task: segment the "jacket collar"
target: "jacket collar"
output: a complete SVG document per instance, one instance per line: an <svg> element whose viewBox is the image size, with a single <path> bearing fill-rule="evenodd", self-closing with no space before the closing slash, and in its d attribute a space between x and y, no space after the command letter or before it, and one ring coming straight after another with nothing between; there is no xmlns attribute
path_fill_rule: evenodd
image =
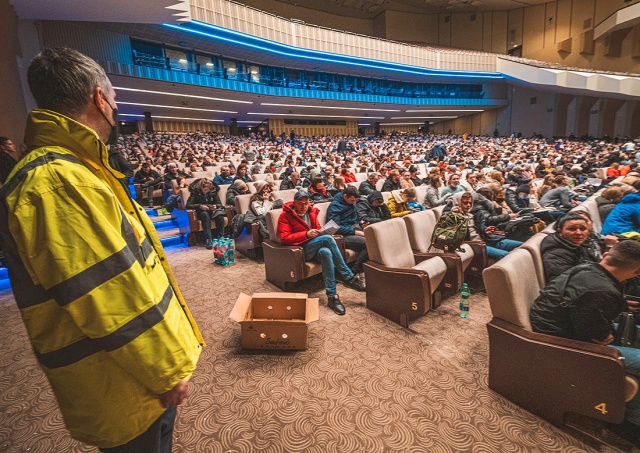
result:
<svg viewBox="0 0 640 453"><path fill-rule="evenodd" d="M54 111L41 109L33 109L28 118L25 136L25 144L30 151L37 148L51 146L59 146L71 151L87 165L96 170L107 168L117 179L125 176L111 168L108 163L108 153L106 145L102 142L95 131L81 123Z"/></svg>

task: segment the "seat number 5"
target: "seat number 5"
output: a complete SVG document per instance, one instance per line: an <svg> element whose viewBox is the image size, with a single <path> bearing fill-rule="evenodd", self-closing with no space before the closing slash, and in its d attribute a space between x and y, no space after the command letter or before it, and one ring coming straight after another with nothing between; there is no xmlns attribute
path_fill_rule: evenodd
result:
<svg viewBox="0 0 640 453"><path fill-rule="evenodd" d="M411 305L412 310L414 310L414 311L418 309L418 306L416 302L412 302Z"/></svg>
<svg viewBox="0 0 640 453"><path fill-rule="evenodd" d="M604 415L606 415L608 412L606 408L606 403L601 403L597 405L596 404L595 409L600 412Z"/></svg>

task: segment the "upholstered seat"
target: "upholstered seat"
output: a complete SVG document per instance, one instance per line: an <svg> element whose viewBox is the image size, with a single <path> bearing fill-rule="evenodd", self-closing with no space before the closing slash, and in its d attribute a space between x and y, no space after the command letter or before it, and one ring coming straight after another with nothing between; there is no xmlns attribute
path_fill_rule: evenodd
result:
<svg viewBox="0 0 640 453"><path fill-rule="evenodd" d="M540 250L542 241L547 235L546 233L540 232L528 239L521 247L529 251L532 257L535 273L537 277L540 289L546 287L546 280L544 272L544 267Z"/></svg>
<svg viewBox="0 0 640 453"><path fill-rule="evenodd" d="M437 223L435 211L430 209L402 217L406 224L411 246L414 251L422 253L445 253L436 249L431 249L431 242L434 230ZM457 290L462 283L464 272L480 274L486 265L486 248L484 242L480 241L466 241L461 247L462 250L454 253L461 258L461 274L459 279L459 285L452 290Z"/></svg>
<svg viewBox="0 0 640 453"><path fill-rule="evenodd" d="M625 411L625 403L637 390L634 382L625 378L624 361L616 349L605 346L546 335L532 332L529 314L531 308L540 291L540 287L532 256L526 248L518 248L483 272L483 277L493 317L488 326L490 354L489 369L489 387L520 406L557 425L563 425L565 413L574 413L613 423L623 422Z"/></svg>
<svg viewBox="0 0 640 453"><path fill-rule="evenodd" d="M456 260L459 264L459 257L415 253L411 248L405 223L401 217L369 225L364 230L370 261L365 264L365 276L367 284L366 297L367 307L381 315L406 327L410 321L422 315L440 303L441 288L457 285Z"/></svg>

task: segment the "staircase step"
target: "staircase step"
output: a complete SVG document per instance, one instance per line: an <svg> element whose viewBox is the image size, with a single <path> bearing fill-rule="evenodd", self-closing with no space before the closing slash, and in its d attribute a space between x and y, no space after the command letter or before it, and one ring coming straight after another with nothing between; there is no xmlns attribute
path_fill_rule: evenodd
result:
<svg viewBox="0 0 640 453"><path fill-rule="evenodd" d="M0 280L4 279L8 279L8 269L5 267L0 267Z"/></svg>
<svg viewBox="0 0 640 453"><path fill-rule="evenodd" d="M156 230L157 231L163 231L169 229L174 229L178 227L178 223L176 219L171 219L171 218L162 221L154 222L154 226Z"/></svg>
<svg viewBox="0 0 640 453"><path fill-rule="evenodd" d="M165 249L172 247L180 246L187 247L187 243L186 238L184 234L180 234L161 238L161 243Z"/></svg>

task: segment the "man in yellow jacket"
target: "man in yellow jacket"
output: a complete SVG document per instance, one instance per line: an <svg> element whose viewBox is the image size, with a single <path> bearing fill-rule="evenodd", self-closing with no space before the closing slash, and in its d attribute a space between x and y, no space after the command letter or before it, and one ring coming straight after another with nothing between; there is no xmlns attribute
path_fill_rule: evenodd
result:
<svg viewBox="0 0 640 453"><path fill-rule="evenodd" d="M72 437L107 451L170 452L176 406L186 398L188 385L204 343L178 288L150 219L118 180L124 176L109 166L106 142L117 139L117 112L114 88L97 62L72 49L46 49L33 60L28 71L29 85L39 108L31 111L24 140L29 152L17 165L0 191L0 234L14 294L36 356L50 383Z"/></svg>

